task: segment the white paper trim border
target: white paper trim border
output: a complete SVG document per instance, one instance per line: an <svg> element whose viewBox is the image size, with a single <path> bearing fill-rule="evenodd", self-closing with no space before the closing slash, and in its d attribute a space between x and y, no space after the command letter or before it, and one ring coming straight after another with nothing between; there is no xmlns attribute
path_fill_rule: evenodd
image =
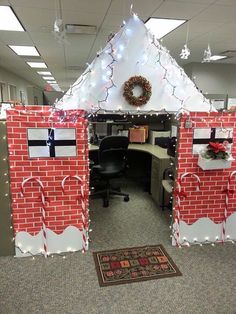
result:
<svg viewBox="0 0 236 314"><path fill-rule="evenodd" d="M203 243L207 241L205 240L212 242L216 242L217 237L221 241L222 233L222 223L216 224L211 219L207 218L201 218L193 224L189 225L183 221L180 221L179 227L180 233L180 244L183 244L185 241L191 243L197 242L198 243ZM236 212L235 212L229 216L226 221L226 231L225 233L228 238L232 240L236 240ZM172 236L172 244L175 245L174 239Z"/></svg>
<svg viewBox="0 0 236 314"><path fill-rule="evenodd" d="M47 247L49 253L59 253L73 251L78 251L83 249L83 232L78 229L77 227L73 226L68 226L62 233L58 234L47 228L46 230L47 236ZM27 232L23 231L17 233L15 239L15 244L16 248L15 257L23 257L27 256L34 255L41 253L43 245L43 235L42 230L36 235L34 237ZM26 253L21 253L24 252L29 252L32 254Z"/></svg>

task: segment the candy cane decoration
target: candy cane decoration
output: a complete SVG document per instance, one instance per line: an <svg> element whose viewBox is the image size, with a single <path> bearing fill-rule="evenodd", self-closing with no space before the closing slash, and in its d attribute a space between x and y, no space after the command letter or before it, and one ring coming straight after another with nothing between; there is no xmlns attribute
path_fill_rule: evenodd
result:
<svg viewBox="0 0 236 314"><path fill-rule="evenodd" d="M173 229L173 234L177 247L181 247L180 242L180 227L179 229L180 221L180 202L181 186L178 180L177 183L177 188L174 194L176 197L175 214Z"/></svg>
<svg viewBox="0 0 236 314"><path fill-rule="evenodd" d="M227 188L221 192L225 193L225 203L224 216L224 220L222 222L222 242L226 241L225 240L226 221L227 220L228 212L228 206L230 194L233 194L235 191L232 189L230 189L230 184L233 176L236 175L236 171L234 171L229 175L227 185Z"/></svg>
<svg viewBox="0 0 236 314"><path fill-rule="evenodd" d="M197 184L196 191L199 191L200 189L200 178L195 173L187 172L183 174L182 175L180 178L180 184L182 184L183 179L188 176L192 176L193 177L197 180Z"/></svg>
<svg viewBox="0 0 236 314"><path fill-rule="evenodd" d="M42 183L38 178L34 177L29 177L22 182L21 187L21 196L24 197L24 187L26 183L30 181L34 181L38 183L40 187L40 189L41 195L40 193L42 206L41 208L42 222L43 240L43 252L42 252L45 258L47 258L48 254L47 245L47 240L46 225L46 221L45 204L45 200L46 202L44 187Z"/></svg>
<svg viewBox="0 0 236 314"><path fill-rule="evenodd" d="M83 245L82 252L85 252L87 249L88 244L87 239L87 232L88 234L86 219L85 217L86 213L86 206L84 190L83 184L82 186L83 181L79 176L75 175L66 175L68 176L64 177L61 183L62 188L64 195L65 193L65 184L66 180L70 178L74 178L80 182L81 183L81 187L80 191L81 193L81 197L79 197L78 195L77 200L81 200L82 212L82 216L83 230L85 231L86 235L86 237L83 231L82 235L83 241Z"/></svg>
<svg viewBox="0 0 236 314"><path fill-rule="evenodd" d="M180 205L181 197L186 199L187 195L183 190L182 192L182 185L181 185L184 178L188 176L192 176L197 179L197 184L196 191L199 191L200 189L200 181L199 177L195 174L190 172L187 172L183 174L182 175L178 181L177 179L177 188L174 193L174 194L176 197L176 201L175 212L176 210L175 217L175 230L173 227L173 235L175 239L177 246L180 247L180 223Z"/></svg>

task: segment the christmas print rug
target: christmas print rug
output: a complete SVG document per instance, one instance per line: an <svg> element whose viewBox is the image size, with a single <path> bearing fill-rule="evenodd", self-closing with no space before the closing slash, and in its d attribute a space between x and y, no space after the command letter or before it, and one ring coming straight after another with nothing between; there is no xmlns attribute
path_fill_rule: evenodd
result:
<svg viewBox="0 0 236 314"><path fill-rule="evenodd" d="M93 253L97 273L100 286L104 286L136 282L139 281L149 280L182 275L177 267L165 250L162 245L157 245L153 246L150 246L127 248L115 250L103 251Z"/></svg>

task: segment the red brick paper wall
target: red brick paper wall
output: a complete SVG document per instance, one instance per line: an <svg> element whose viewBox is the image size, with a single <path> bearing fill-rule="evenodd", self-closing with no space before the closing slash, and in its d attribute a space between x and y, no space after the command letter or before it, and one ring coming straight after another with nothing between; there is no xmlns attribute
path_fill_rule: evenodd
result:
<svg viewBox="0 0 236 314"><path fill-rule="evenodd" d="M200 180L200 191L196 191L197 181L193 176L186 176L181 184L181 190L186 193L186 198L181 198L180 204L179 217L181 221L188 225L192 225L202 218L209 218L213 223L218 225L224 221L225 203L226 194L222 192L227 188L228 178L232 172L236 170L236 161L233 161L231 169L209 170L203 170L197 165L198 155L193 155L192 151L193 135L194 128L233 128L233 141L232 154L235 159L236 157L236 113L190 113L190 120L193 122L192 128L185 128L185 122L188 118L187 116L183 116L180 122L178 152L177 179L179 179L182 175L188 172L196 174ZM227 212L227 219L236 211L236 191L234 194L230 194L229 197ZM236 176L233 176L231 181L230 188L236 190ZM205 234L203 236L207 235L210 231L204 230ZM209 223L209 229L213 224ZM180 230L180 238L181 236L181 228ZM197 232L194 228L193 232ZM220 233L218 238L221 238Z"/></svg>
<svg viewBox="0 0 236 314"><path fill-rule="evenodd" d="M35 236L42 228L42 219L40 211L41 206L40 197L40 189L37 182L27 182L23 189L24 193L24 197L20 197L21 185L24 179L31 177L37 177L42 183L45 189L46 201L45 212L46 210L46 227L58 234L62 233L67 226L74 226L83 231L82 213L81 202L78 196L81 196L80 189L81 184L75 179L68 179L65 184L65 194L62 192L61 183L64 177L68 175L76 175L82 178L84 182L86 209L88 204L88 182L89 178L88 155L87 121L81 117L83 111L67 111L68 117L65 122L61 122L61 115L52 117L50 107L44 106L29 106L25 107L18 107L8 112L7 121L7 130L9 153L12 204L13 224L15 234L21 231L25 231ZM29 158L27 139L27 129L30 128L76 128L77 152L77 157ZM86 214L86 225L88 217Z"/></svg>

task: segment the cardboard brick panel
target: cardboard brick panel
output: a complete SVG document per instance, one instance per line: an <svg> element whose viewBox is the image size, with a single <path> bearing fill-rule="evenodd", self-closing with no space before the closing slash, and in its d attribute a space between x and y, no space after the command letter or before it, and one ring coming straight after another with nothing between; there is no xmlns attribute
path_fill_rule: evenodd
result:
<svg viewBox="0 0 236 314"><path fill-rule="evenodd" d="M186 176L181 184L181 188L186 194L186 198L181 197L179 214L180 224L180 243L185 239L191 242L203 242L208 239L212 241L230 239L236 239L236 193L230 193L228 201L226 218L225 215L225 206L226 195L225 190L227 186L230 175L232 175L236 169L236 161L234 160L231 168L227 169L210 170L204 171L197 165L198 155L193 153L193 136L195 128L218 128L222 129L227 128L232 128L233 130L230 135L233 142L232 147L232 155L236 159L236 113L191 113L190 118L193 123L193 128L185 128L185 122L188 116L183 116L180 122L178 147L177 151L178 155L177 175L179 180L183 174L190 173L196 174L200 180L200 191L196 191L196 178L193 176ZM236 176L233 175L230 182L230 189L236 190Z"/></svg>
<svg viewBox="0 0 236 314"><path fill-rule="evenodd" d="M22 184L26 179L31 177L38 178L43 185L46 199L45 206L46 217L45 218L48 231L48 239L50 240L50 231L55 236L63 233L65 229L72 226L83 233L88 224L88 214L87 210L89 189L88 184L89 177L88 160L87 122L83 117L83 111L67 111L68 118L61 122L61 118L60 112L56 115L52 115L51 108L46 106L28 106L25 108L17 107L13 110L9 111L7 117L7 129L9 156L11 185L12 205L14 232L16 236L24 232L35 238L42 230L41 196L42 190L35 180L28 181L22 189ZM64 129L75 129L76 137L76 156L62 157L52 157L30 158L29 154L28 129ZM86 211L82 217L81 188L83 184L84 194L84 201L86 205ZM66 180L64 190L62 188L62 181L67 176L73 176ZM44 149L48 148L45 140L41 140L40 145L44 145ZM83 181L81 184L74 176L79 176ZM69 242L67 241L66 247L73 247ZM74 245L74 249L79 249L78 245ZM63 248L57 249L62 251L67 249ZM19 195L23 190L24 196ZM52 245L51 251L55 250Z"/></svg>

